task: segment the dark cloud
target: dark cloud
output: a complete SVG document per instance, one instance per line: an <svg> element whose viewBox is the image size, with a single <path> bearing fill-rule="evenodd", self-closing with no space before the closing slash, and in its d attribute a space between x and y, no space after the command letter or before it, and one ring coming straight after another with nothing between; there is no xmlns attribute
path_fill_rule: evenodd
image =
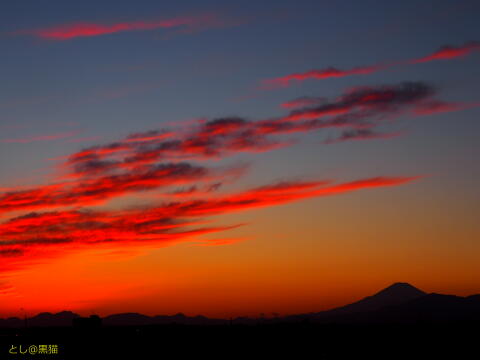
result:
<svg viewBox="0 0 480 360"><path fill-rule="evenodd" d="M197 182L203 179L207 180L214 177L207 168L187 163L186 162L149 165L119 174L102 176L65 183L43 186L27 190L13 191L0 195L0 212L5 212L24 209L47 208L72 205L88 205L98 203L111 198L121 196L129 193L150 190L182 183Z"/></svg>
<svg viewBox="0 0 480 360"><path fill-rule="evenodd" d="M372 87L359 87L352 89L333 102L330 102L319 106L309 107L292 111L286 118L288 120L313 119L333 115L345 114L349 112L358 110L368 111L368 115L373 116L384 113L400 110L402 106L406 106L418 103L431 97L435 94L435 90L430 86L421 82L405 82L398 85L384 85Z"/></svg>
<svg viewBox="0 0 480 360"><path fill-rule="evenodd" d="M381 139L388 139L399 136L402 134L399 132L385 133L381 133L373 131L369 129L353 129L355 130L350 130L342 132L340 136L336 138L324 141L325 144L329 144L348 141L355 140L360 140Z"/></svg>
<svg viewBox="0 0 480 360"><path fill-rule="evenodd" d="M15 249L0 249L0 258L3 257L16 257L20 256L24 254L24 251L20 249ZM0 245L1 247L1 243Z"/></svg>

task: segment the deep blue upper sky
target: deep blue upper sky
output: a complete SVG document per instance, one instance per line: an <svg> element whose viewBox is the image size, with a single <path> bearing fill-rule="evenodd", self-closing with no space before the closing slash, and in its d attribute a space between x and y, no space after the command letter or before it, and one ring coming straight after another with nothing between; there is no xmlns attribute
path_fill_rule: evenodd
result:
<svg viewBox="0 0 480 360"><path fill-rule="evenodd" d="M88 1L76 2L54 1L26 1L4 2L0 5L1 56L0 115L2 138L18 138L79 130L81 138L102 137L102 140L37 142L26 144L2 143L0 159L2 170L0 180L4 184L23 176L31 177L52 165L44 159L68 154L84 146L116 139L132 132L156 128L164 123L198 118L236 115L256 119L282 115L279 103L301 96L337 97L344 89L354 86L396 83L407 80L428 82L438 87L442 98L454 101L478 101L478 54L457 60L402 67L369 75L306 82L284 89L256 93L254 89L262 79L329 66L348 68L390 61L399 61L427 55L445 44L460 45L480 38L478 19L480 5L475 1L275 1L258 2L232 1L185 1L169 2L147 1ZM358 157L369 157L369 162L362 165L362 169L393 168L398 171L423 169L428 162L435 173L446 155L475 145L471 134L479 129L475 117L476 109L401 123L397 128L410 132L408 137L390 140L386 146L381 140L383 157L373 156L379 144L341 144L321 149L322 167L354 168ZM82 21L102 23L159 19L215 12L228 24L184 34L168 29L122 32L102 36L77 38L64 41L51 41L14 33ZM311 155L315 145L295 148L284 153L259 155L259 161L267 157L266 166L287 157L294 173L311 169L294 160ZM401 154L416 149L418 165L409 164L411 158ZM309 141L314 144L326 136L316 134ZM425 146L436 146L435 153L425 153Z"/></svg>

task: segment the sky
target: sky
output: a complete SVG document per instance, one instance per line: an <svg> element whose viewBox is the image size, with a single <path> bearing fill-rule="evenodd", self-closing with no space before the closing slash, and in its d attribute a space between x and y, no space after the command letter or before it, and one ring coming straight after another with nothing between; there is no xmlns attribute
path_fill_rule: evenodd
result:
<svg viewBox="0 0 480 360"><path fill-rule="evenodd" d="M396 282L408 282L428 292L468 295L480 292L479 244L480 165L479 118L480 4L476 1L310 1L306 0L246 1L81 1L20 1L0 3L0 313L2 317L70 310L83 315L137 312L149 315L182 313L215 317L284 315L324 310L351 302Z"/></svg>

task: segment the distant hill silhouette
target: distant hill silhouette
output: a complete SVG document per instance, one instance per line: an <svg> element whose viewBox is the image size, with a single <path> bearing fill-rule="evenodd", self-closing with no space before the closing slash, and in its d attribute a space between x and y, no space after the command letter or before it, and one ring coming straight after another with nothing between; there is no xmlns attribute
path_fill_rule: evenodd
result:
<svg viewBox="0 0 480 360"><path fill-rule="evenodd" d="M47 312L40 313L26 320L15 317L4 319L0 319L0 327L16 327L18 328L23 327L26 325L30 327L62 326L68 326L72 325L73 319L81 316L70 311L63 311L58 313L54 314Z"/></svg>
<svg viewBox="0 0 480 360"><path fill-rule="evenodd" d="M137 313L123 313L121 314L116 314L107 316L103 320L103 325L115 325L119 326L126 325L140 325L163 324L179 324L202 325L225 324L227 320L221 319L214 319L205 317L200 315L193 317L188 317L181 313L169 316L167 315L148 316Z"/></svg>
<svg viewBox="0 0 480 360"><path fill-rule="evenodd" d="M475 295L464 297L432 293L428 294L409 284L399 282L391 285L375 294L364 298L356 302L330 310L313 313L293 315L271 319L240 317L230 320L209 318L199 315L194 317L190 317L183 314L149 316L137 313L123 313L106 316L102 320L103 326L139 326L161 324L207 325L244 324L291 322L306 321L324 323L390 323L435 322L466 321L480 319L480 295ZM71 326L73 319L81 317L79 315L69 311L63 311L55 314L45 312L27 319L26 323L27 327L50 327ZM12 317L5 319L0 319L0 328L20 328L25 326L25 320L17 317Z"/></svg>

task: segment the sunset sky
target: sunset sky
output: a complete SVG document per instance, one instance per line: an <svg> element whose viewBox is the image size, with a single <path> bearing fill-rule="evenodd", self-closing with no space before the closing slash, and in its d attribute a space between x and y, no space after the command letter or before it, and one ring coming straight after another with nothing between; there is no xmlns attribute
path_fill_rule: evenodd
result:
<svg viewBox="0 0 480 360"><path fill-rule="evenodd" d="M480 80L480 4L476 1L311 1L307 0L243 1L99 1L22 0L0 3L0 317L70 310L83 315L138 312L150 315L179 313L220 317L303 313L323 310L357 300L397 281L408 282L425 291L465 295L479 293L480 214Z"/></svg>

